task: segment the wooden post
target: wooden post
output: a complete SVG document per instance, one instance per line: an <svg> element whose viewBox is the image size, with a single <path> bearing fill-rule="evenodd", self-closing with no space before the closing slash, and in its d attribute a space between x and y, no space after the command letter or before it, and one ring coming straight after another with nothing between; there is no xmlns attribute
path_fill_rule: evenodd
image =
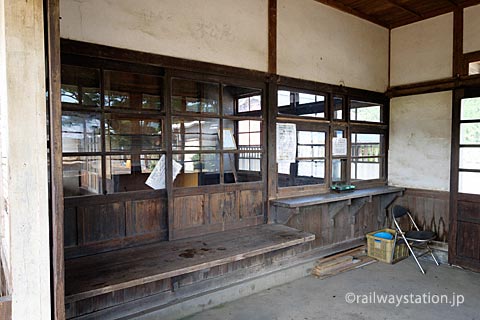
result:
<svg viewBox="0 0 480 320"><path fill-rule="evenodd" d="M268 72L272 74L277 74L277 0L269 0L268 3Z"/></svg>
<svg viewBox="0 0 480 320"><path fill-rule="evenodd" d="M61 86L60 36L60 17L59 0L46 0L44 1L47 24L46 35L47 45L46 50L48 66L47 72L49 99L49 120L50 126L49 130L50 138L50 188L51 210L51 254L52 294L53 318L57 320L65 319L64 288L64 226L63 179L61 116L61 98L60 94Z"/></svg>
<svg viewBox="0 0 480 320"><path fill-rule="evenodd" d="M453 37L453 78L458 77L466 74L466 73L463 67L463 25L464 21L463 8L461 7L456 7L453 13L454 14Z"/></svg>

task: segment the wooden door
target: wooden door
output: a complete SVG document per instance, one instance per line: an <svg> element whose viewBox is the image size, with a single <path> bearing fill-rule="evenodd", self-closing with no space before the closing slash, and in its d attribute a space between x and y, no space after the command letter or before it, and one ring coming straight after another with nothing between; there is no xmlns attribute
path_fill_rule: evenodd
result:
<svg viewBox="0 0 480 320"><path fill-rule="evenodd" d="M458 265L480 272L480 89L468 88L454 91L454 106L452 130L452 157L451 180L451 221L449 252L449 262Z"/></svg>

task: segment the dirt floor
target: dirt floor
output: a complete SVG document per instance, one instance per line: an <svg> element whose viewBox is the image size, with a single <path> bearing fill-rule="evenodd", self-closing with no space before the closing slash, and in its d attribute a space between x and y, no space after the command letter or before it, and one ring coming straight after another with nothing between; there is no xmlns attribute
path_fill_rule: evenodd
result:
<svg viewBox="0 0 480 320"><path fill-rule="evenodd" d="M480 274L445 265L438 267L433 263L422 261L427 273L423 276L413 261L409 258L394 265L375 263L322 280L311 276L240 299L191 316L186 319L205 320L256 320L277 319L281 320L336 319L342 320L381 319L436 319L480 319Z"/></svg>

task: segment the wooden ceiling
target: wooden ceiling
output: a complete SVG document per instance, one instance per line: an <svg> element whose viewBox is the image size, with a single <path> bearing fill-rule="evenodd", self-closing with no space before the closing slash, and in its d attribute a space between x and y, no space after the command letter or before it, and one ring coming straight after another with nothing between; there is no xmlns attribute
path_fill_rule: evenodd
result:
<svg viewBox="0 0 480 320"><path fill-rule="evenodd" d="M317 1L343 11L354 15L390 29L405 25L422 20L450 12L452 12L457 8L462 8L473 5L480 4L480 0L315 0Z"/></svg>

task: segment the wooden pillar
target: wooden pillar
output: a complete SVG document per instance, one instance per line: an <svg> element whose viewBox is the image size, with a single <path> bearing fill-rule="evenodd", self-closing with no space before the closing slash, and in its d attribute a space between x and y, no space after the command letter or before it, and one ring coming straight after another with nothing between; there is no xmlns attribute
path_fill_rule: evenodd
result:
<svg viewBox="0 0 480 320"><path fill-rule="evenodd" d="M463 70L463 25L464 21L463 8L458 6L454 11L454 15L453 38L453 77L457 77L461 76L465 74L465 70Z"/></svg>
<svg viewBox="0 0 480 320"><path fill-rule="evenodd" d="M268 0L268 72L273 74L277 73L277 0Z"/></svg>
<svg viewBox="0 0 480 320"><path fill-rule="evenodd" d="M52 302L54 319L60 320L65 318L64 291L64 213L63 190L62 140L61 123L61 72L60 49L60 23L59 0L45 0L45 19L47 19L46 28L46 48L48 68L47 70L48 80L48 109L50 121L49 133L50 135L50 152L49 156L50 164L50 200L51 216L50 220L52 252L51 257L52 291Z"/></svg>
<svg viewBox="0 0 480 320"><path fill-rule="evenodd" d="M3 188L2 211L6 212L10 223L9 250L9 259L12 291L12 319L51 319L51 299L48 182L46 105L45 96L45 89L44 6L42 0L19 1L15 0L3 0L2 5L2 16L0 20L4 34L0 38L3 55L0 68L1 77L7 84L0 86L1 106L2 156Z"/></svg>

